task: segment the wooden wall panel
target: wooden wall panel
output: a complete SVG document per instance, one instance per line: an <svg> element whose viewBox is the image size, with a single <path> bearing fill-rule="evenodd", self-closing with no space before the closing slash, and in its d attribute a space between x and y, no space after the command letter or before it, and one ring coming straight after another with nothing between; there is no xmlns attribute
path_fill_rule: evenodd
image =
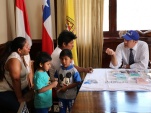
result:
<svg viewBox="0 0 151 113"><path fill-rule="evenodd" d="M32 60L35 60L35 58L38 52L40 52L42 49L42 41L40 40L32 40L32 46L30 51L30 55Z"/></svg>
<svg viewBox="0 0 151 113"><path fill-rule="evenodd" d="M114 37L116 38L104 38L103 52L102 61L102 68L109 68L110 58L110 56L105 53L105 50L108 48L113 48L111 49L115 50L118 44L124 41L122 40L124 39L118 38ZM35 60L36 54L43 49L41 49L42 47L42 45L41 40L37 39L39 40L35 40L31 41L33 42L33 44L31 48L30 55L32 60ZM149 55L150 53L149 59L151 59L151 37L143 37L140 39L148 43L149 47ZM0 47L0 55L3 50L4 46L4 45L5 44L1 44ZM54 45L56 48L57 44L56 41L54 41Z"/></svg>
<svg viewBox="0 0 151 113"><path fill-rule="evenodd" d="M33 43L31 48L30 55L32 60L35 60L36 54L41 51L42 51L42 40L32 40L32 44ZM55 39L54 42L54 49L57 45L57 43Z"/></svg>

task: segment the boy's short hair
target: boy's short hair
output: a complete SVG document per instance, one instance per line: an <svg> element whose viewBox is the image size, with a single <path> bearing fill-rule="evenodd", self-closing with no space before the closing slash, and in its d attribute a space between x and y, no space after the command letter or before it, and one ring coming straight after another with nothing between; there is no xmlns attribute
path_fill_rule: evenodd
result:
<svg viewBox="0 0 151 113"><path fill-rule="evenodd" d="M63 49L60 54L59 58L66 56L68 56L71 60L73 58L71 50L67 49Z"/></svg>
<svg viewBox="0 0 151 113"><path fill-rule="evenodd" d="M63 30L60 34L58 38L58 43L59 47L62 47L63 43L67 44L71 41L77 38L75 34L67 30Z"/></svg>

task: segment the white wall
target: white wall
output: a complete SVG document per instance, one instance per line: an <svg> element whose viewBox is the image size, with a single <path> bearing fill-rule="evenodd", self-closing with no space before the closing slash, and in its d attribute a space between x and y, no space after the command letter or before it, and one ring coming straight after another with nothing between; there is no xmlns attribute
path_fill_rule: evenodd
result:
<svg viewBox="0 0 151 113"><path fill-rule="evenodd" d="M7 6L12 6L11 10L16 10L14 9L13 9L15 4L14 0L0 0L0 44L4 43L9 40L11 40L16 37L15 28L15 15L14 11L8 11L11 9ZM26 8L26 10L28 14L28 18L30 26L30 30L32 39L41 39L42 33L42 8L43 0L25 0ZM52 18L54 31L52 32L55 32L55 25L54 19L55 21L54 12L54 0L51 0L51 4ZM13 21L12 23L11 21L11 26L9 20ZM53 38L55 39L55 33L54 34ZM7 16L10 15L10 12L12 13L11 16ZM14 18L12 17L14 16ZM13 13L13 16L12 15Z"/></svg>

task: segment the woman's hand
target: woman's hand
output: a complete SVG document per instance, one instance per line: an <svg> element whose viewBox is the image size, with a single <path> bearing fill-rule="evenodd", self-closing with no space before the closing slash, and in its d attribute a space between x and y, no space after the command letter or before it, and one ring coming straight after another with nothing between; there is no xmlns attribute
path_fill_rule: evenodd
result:
<svg viewBox="0 0 151 113"><path fill-rule="evenodd" d="M20 104L25 101L29 101L24 99L26 98L20 97L22 98L18 98L18 101Z"/></svg>

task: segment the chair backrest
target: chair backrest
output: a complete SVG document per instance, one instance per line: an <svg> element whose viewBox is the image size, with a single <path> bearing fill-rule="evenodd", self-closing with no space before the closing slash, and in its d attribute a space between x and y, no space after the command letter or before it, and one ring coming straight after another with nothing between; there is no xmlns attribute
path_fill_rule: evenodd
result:
<svg viewBox="0 0 151 113"><path fill-rule="evenodd" d="M149 60L148 64L148 68L151 69L151 60Z"/></svg>

